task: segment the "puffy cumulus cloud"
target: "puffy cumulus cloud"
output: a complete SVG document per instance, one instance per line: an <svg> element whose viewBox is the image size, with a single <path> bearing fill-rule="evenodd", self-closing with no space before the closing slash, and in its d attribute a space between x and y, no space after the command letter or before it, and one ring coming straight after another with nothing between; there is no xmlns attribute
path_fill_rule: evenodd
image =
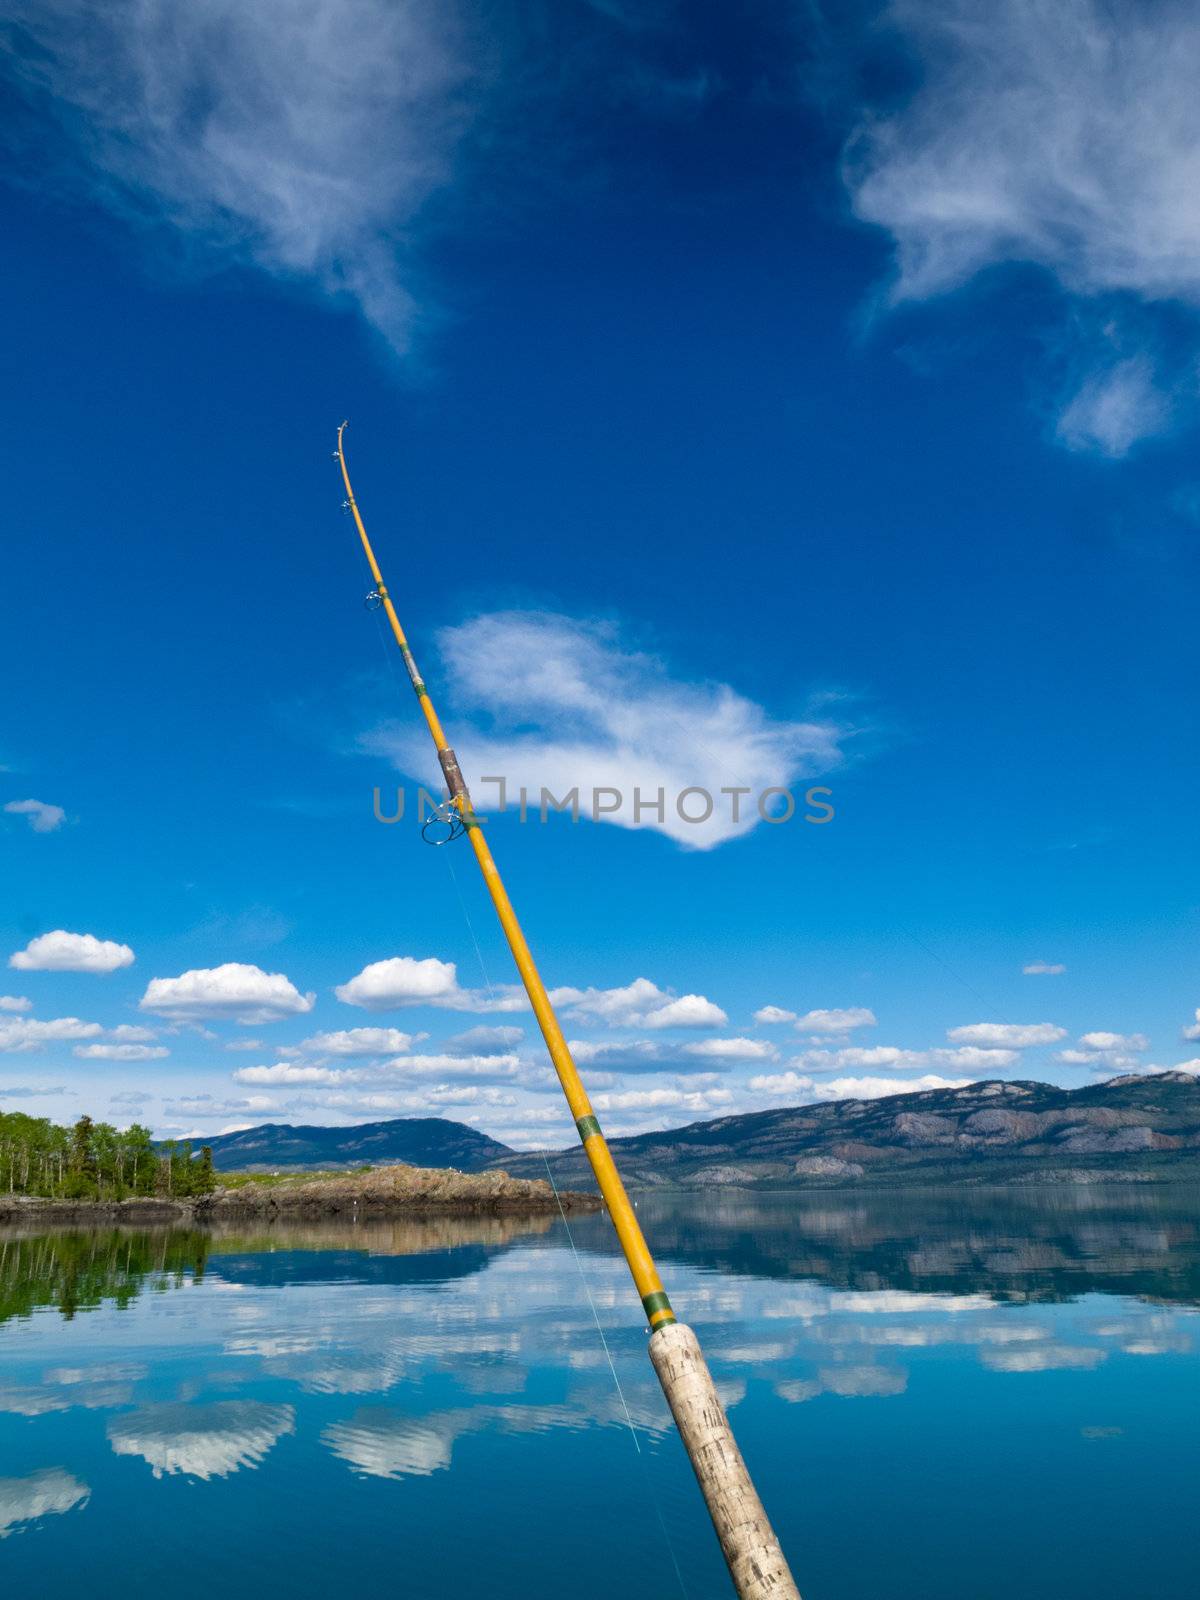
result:
<svg viewBox="0 0 1200 1600"><path fill-rule="evenodd" d="M798 1015L794 1012L774 1005L767 1005L757 1010L753 1016L753 1022L762 1025L779 1025L795 1021Z"/></svg>
<svg viewBox="0 0 1200 1600"><path fill-rule="evenodd" d="M861 1028L877 1025L876 1015L869 1008L858 1007L844 1009L812 1010L796 1019L796 1032L810 1036L845 1034Z"/></svg>
<svg viewBox="0 0 1200 1600"><path fill-rule="evenodd" d="M289 1405L273 1405L255 1401L228 1400L206 1405L170 1403L145 1407L110 1421L107 1436L116 1455L139 1456L152 1468L155 1477L182 1474L206 1480L230 1475L242 1469L256 1467L281 1437L294 1432L295 1410Z"/></svg>
<svg viewBox="0 0 1200 1600"><path fill-rule="evenodd" d="M101 940L90 934L78 934L59 929L36 937L22 950L13 953L9 959L9 967L23 970L66 971L105 974L134 964L134 952L129 946L110 940Z"/></svg>
<svg viewBox="0 0 1200 1600"><path fill-rule="evenodd" d="M976 1023L947 1030L947 1037L952 1043L993 1048L1017 1050L1055 1043L1066 1037L1066 1029L1047 1023L1032 1024Z"/></svg>
<svg viewBox="0 0 1200 1600"><path fill-rule="evenodd" d="M211 969L191 969L174 978L152 978L139 1004L141 1009L176 1020L223 1019L254 1026L311 1011L315 1001L315 994L302 995L283 973L267 973L254 964L226 963Z"/></svg>
<svg viewBox="0 0 1200 1600"><path fill-rule="evenodd" d="M243 262L355 306L397 352L407 348L416 312L406 262L419 210L452 173L452 156L470 104L457 36L457 8L426 0L261 0L249 7L223 0L183 9L164 0L114 0L100 9L79 0L14 0L0 37L18 29L34 47L7 51L7 72L38 109L56 117L75 173L103 203L144 231L147 220L183 235L177 254L188 261Z"/></svg>
<svg viewBox="0 0 1200 1600"><path fill-rule="evenodd" d="M90 1496L89 1487L62 1469L55 1468L38 1471L23 1477L0 1478L0 1539L6 1538L26 1523L31 1523L49 1515L62 1514L86 1505Z"/></svg>
<svg viewBox="0 0 1200 1600"><path fill-rule="evenodd" d="M1149 1039L1143 1034L1122 1034L1106 1031L1093 1031L1080 1036L1077 1048L1065 1049L1056 1053L1055 1059L1063 1065L1088 1067L1094 1071L1112 1073L1144 1070L1138 1055L1149 1048Z"/></svg>
<svg viewBox="0 0 1200 1600"><path fill-rule="evenodd" d="M287 1062L271 1063L237 1069L232 1075L235 1082L251 1085L314 1085L335 1084L346 1080L353 1081L354 1075L346 1070Z"/></svg>
<svg viewBox="0 0 1200 1600"><path fill-rule="evenodd" d="M411 1048L417 1036L392 1028L361 1027L347 1030L318 1033L302 1041L300 1049L316 1054L348 1057L353 1056L375 1057L406 1052Z"/></svg>
<svg viewBox="0 0 1200 1600"><path fill-rule="evenodd" d="M1031 975L1054 976L1064 974L1067 970L1065 964L1059 963L1049 963L1042 961L1025 964L1022 969L1023 975Z"/></svg>
<svg viewBox="0 0 1200 1600"><path fill-rule="evenodd" d="M853 1099L864 1100L941 1089L962 1088L974 1080L967 1078L947 1078L933 1074L905 1080L874 1077L844 1077L823 1081L789 1070L782 1073L753 1076L747 1085L753 1094L776 1098L797 1095L807 1099L839 1101Z"/></svg>
<svg viewBox="0 0 1200 1600"><path fill-rule="evenodd" d="M762 821L758 798L772 788L794 789L806 779L830 771L842 761L841 744L849 730L829 721L779 719L723 683L693 682L674 676L656 657L621 649L615 626L542 612L502 612L478 617L439 635L450 697L464 715L481 714L478 726L461 740L472 764L467 774L477 806L486 813L525 790L536 813L544 789L569 811L571 793L578 792L580 815L596 821L661 832L684 846L706 850L753 829ZM394 759L404 771L432 776L426 743L405 725L376 729L364 742ZM803 796L796 796L797 818L804 812ZM499 793L498 774L505 779L506 796Z"/></svg>
<svg viewBox="0 0 1200 1600"><path fill-rule="evenodd" d="M1106 1031L1092 1031L1082 1035L1079 1040L1080 1045L1087 1049L1101 1051L1116 1051L1141 1052L1149 1048L1149 1040L1143 1033L1123 1034Z"/></svg>
<svg viewBox="0 0 1200 1600"><path fill-rule="evenodd" d="M1200 49L1200 14L1183 0L1140 6L1129 0L1064 0L1053 6L1006 0L982 8L971 0L893 0L886 15L919 57L924 76L915 94L897 111L864 119L848 148L845 172L856 214L891 231L897 247L893 301L925 299L954 289L993 264L1018 261L1044 267L1073 297L1101 298L1107 310L1161 300L1200 305L1200 122L1191 67ZM1171 409L1143 352L1114 362L1104 350L1059 417L1058 436L1066 445L1118 456L1168 422Z"/></svg>
<svg viewBox="0 0 1200 1600"><path fill-rule="evenodd" d="M88 1060L107 1060L133 1062L164 1059L171 1054L166 1047L132 1043L113 1043L105 1042L74 1046L73 1053L76 1057Z"/></svg>
<svg viewBox="0 0 1200 1600"><path fill-rule="evenodd" d="M32 1008L32 1002L28 997L19 996L0 995L0 1012L17 1013L29 1012Z"/></svg>
<svg viewBox="0 0 1200 1600"><path fill-rule="evenodd" d="M717 1027L727 1025L728 1017L723 1010L704 996L692 994L676 997L645 978L637 978L629 985L609 989L560 987L552 991L550 997L554 1005L577 1021L601 1022L611 1027L664 1029L669 1028Z"/></svg>
<svg viewBox="0 0 1200 1600"><path fill-rule="evenodd" d="M509 1012L527 1008L528 1002L523 990L513 985L502 985L487 994L460 988L456 964L431 957L396 956L371 963L353 978L335 989L336 997L344 1003L371 1010L389 1010L420 1005L460 1011L487 1012Z"/></svg>
<svg viewBox="0 0 1200 1600"><path fill-rule="evenodd" d="M22 1016L9 1019L0 1019L0 1052L24 1052L38 1049L48 1043L94 1038L104 1032L100 1024L71 1017L43 1020L38 1020Z"/></svg>
<svg viewBox="0 0 1200 1600"><path fill-rule="evenodd" d="M697 1058L707 1061L732 1062L759 1061L773 1059L778 1055L774 1046L764 1041L735 1036L727 1038L715 1038L684 1043L679 1048L680 1056Z"/></svg>
<svg viewBox="0 0 1200 1600"><path fill-rule="evenodd" d="M63 808L34 799L9 801L3 808L6 814L24 817L32 831L39 833L47 833L57 831L65 821L66 814Z"/></svg>
<svg viewBox="0 0 1200 1600"><path fill-rule="evenodd" d="M1195 1014L1195 1023L1184 1028L1181 1036L1188 1041L1196 1041L1200 1040L1200 1008L1197 1008Z"/></svg>

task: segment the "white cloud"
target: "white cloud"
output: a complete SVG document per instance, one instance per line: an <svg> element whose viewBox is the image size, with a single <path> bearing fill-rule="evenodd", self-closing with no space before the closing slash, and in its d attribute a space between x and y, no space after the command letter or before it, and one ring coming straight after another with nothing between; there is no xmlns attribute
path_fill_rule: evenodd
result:
<svg viewBox="0 0 1200 1600"><path fill-rule="evenodd" d="M302 1041L301 1048L314 1053L338 1056L381 1056L405 1052L411 1048L415 1036L397 1029L361 1027L348 1030L318 1033Z"/></svg>
<svg viewBox="0 0 1200 1600"><path fill-rule="evenodd" d="M141 1044L95 1043L73 1047L73 1054L82 1059L98 1059L130 1062L163 1059L171 1053L166 1047Z"/></svg>
<svg viewBox="0 0 1200 1600"><path fill-rule="evenodd" d="M947 1030L947 1038L954 1043L980 1046L987 1048L1021 1049L1054 1043L1066 1037L1066 1030L1050 1023L1028 1024L1023 1025L1003 1023L976 1023Z"/></svg>
<svg viewBox="0 0 1200 1600"><path fill-rule="evenodd" d="M733 1097L727 1089L687 1090L657 1088L646 1090L625 1090L614 1092L601 1092L592 1098L597 1110L604 1112L634 1110L682 1110L698 1113L720 1109L729 1105Z"/></svg>
<svg viewBox="0 0 1200 1600"><path fill-rule="evenodd" d="M32 831L39 833L46 833L57 831L63 824L66 814L63 808L33 799L7 802L3 808L5 812L12 815L25 817Z"/></svg>
<svg viewBox="0 0 1200 1600"><path fill-rule="evenodd" d="M518 1077L522 1069L519 1059L513 1055L494 1055L413 1054L399 1057L385 1064L382 1070L390 1076L401 1078L478 1078L509 1079Z"/></svg>
<svg viewBox="0 0 1200 1600"><path fill-rule="evenodd" d="M770 1060L775 1058L777 1054L775 1047L765 1041L736 1036L727 1038L715 1038L685 1043L680 1047L680 1053L685 1056L729 1062Z"/></svg>
<svg viewBox="0 0 1200 1600"><path fill-rule="evenodd" d="M1173 414L1173 405L1157 384L1154 366L1147 356L1138 354L1088 374L1055 422L1057 438L1069 448L1078 451L1092 450L1115 459L1123 458L1139 441L1165 430Z"/></svg>
<svg viewBox="0 0 1200 1600"><path fill-rule="evenodd" d="M1189 1025L1183 1030L1182 1037L1188 1041L1200 1041L1200 1008L1197 1008L1195 1014L1196 1020L1194 1025Z"/></svg>
<svg viewBox="0 0 1200 1600"><path fill-rule="evenodd" d="M1040 961L1026 964L1022 969L1023 975L1063 975L1066 971L1066 965L1059 963L1050 963Z"/></svg>
<svg viewBox="0 0 1200 1600"><path fill-rule="evenodd" d="M778 720L726 684L674 678L654 656L621 650L615 626L546 613L507 612L478 617L439 635L450 696L465 713L482 712L480 724L460 737L464 767L476 804L484 815L498 809L498 787L482 779L503 774L513 806L524 786L537 816L543 786L558 799L578 789L583 816L629 828L647 827L695 849L710 849L760 824L757 797L771 787L793 788L839 764L845 730L829 722ZM408 725L380 728L364 742L392 757L404 771L432 776L426 742ZM712 799L712 817L691 823L679 816L680 798L687 789L701 789ZM701 818L708 804L694 793L681 799L684 813ZM797 794L794 826L803 826L804 795ZM720 792L738 785L752 791L739 799ZM661 787L665 799L661 817L651 808ZM643 798L640 813L635 806L635 788Z"/></svg>
<svg viewBox="0 0 1200 1600"><path fill-rule="evenodd" d="M398 956L371 963L353 978L335 989L336 997L344 1003L370 1010L389 1010L419 1005L459 1011L483 1013L504 1013L527 1009L528 1002L523 989L517 985L497 985L487 993L459 987L456 964L433 958Z"/></svg>
<svg viewBox="0 0 1200 1600"><path fill-rule="evenodd" d="M271 1065L261 1065L238 1069L232 1075L237 1083L256 1085L276 1084L299 1085L315 1085L336 1084L353 1075L343 1070L284 1062Z"/></svg>
<svg viewBox="0 0 1200 1600"><path fill-rule="evenodd" d="M810 1076L799 1074L790 1069L784 1072L773 1074L756 1075L749 1080L748 1088L754 1093L774 1096L785 1095L808 1096L812 1094L815 1088L815 1080Z"/></svg>
<svg viewBox="0 0 1200 1600"><path fill-rule="evenodd" d="M19 1013L27 1012L32 1009L32 1001L26 997L20 996L14 996L0 995L0 1012Z"/></svg>
<svg viewBox="0 0 1200 1600"><path fill-rule="evenodd" d="M721 1008L703 996L692 994L675 997L646 978L638 978L630 985L608 989L562 987L551 991L550 998L556 1007L576 1020L603 1022L609 1026L622 1028L719 1027L727 1024L729 1018Z"/></svg>
<svg viewBox="0 0 1200 1600"><path fill-rule="evenodd" d="M844 1034L860 1028L877 1025L876 1015L868 1008L859 1007L845 1009L811 1010L796 1020L796 1032L810 1036Z"/></svg>
<svg viewBox="0 0 1200 1600"><path fill-rule="evenodd" d="M1078 1042L1080 1048L1066 1049L1057 1053L1055 1059L1063 1065L1088 1066L1093 1070L1111 1073L1143 1070L1138 1055L1149 1048L1149 1039L1143 1034L1126 1035L1107 1031L1092 1031L1081 1036Z"/></svg>
<svg viewBox="0 0 1200 1600"><path fill-rule="evenodd" d="M870 1099L938 1089L962 1088L973 1080L966 1078L949 1079L932 1073L908 1080L872 1077L842 1077L819 1083L809 1077L789 1071L784 1073L755 1076L750 1079L749 1088L754 1093L773 1097L799 1095L820 1100Z"/></svg>
<svg viewBox="0 0 1200 1600"><path fill-rule="evenodd" d="M311 1011L316 995L301 995L286 976L280 973L269 974L253 964L227 963L212 969L191 969L174 978L154 978L149 982L139 1008L183 1022L204 1018L229 1019L245 1025L256 1025Z"/></svg>
<svg viewBox="0 0 1200 1600"><path fill-rule="evenodd" d="M106 974L133 964L134 952L129 946L110 940L101 940L90 934L78 934L59 929L31 939L24 949L13 953L9 959L9 967L21 970L68 971Z"/></svg>
<svg viewBox="0 0 1200 1600"><path fill-rule="evenodd" d="M434 958L418 959L406 955L369 963L357 976L335 989L336 997L344 1003L379 1010L417 1004L442 1003L459 992L455 964Z"/></svg>
<svg viewBox="0 0 1200 1600"><path fill-rule="evenodd" d="M38 1049L45 1043L93 1038L103 1033L100 1024L70 1017L40 1021L30 1018L21 1017L0 1021L0 1052L24 1052Z"/></svg>
<svg viewBox="0 0 1200 1600"><path fill-rule="evenodd" d="M223 0L183 8L162 0L114 0L99 9L82 0L16 0L6 14L33 42L9 66L34 101L58 117L97 198L144 229L147 218L185 234L189 262L205 249L214 265L243 260L281 278L302 281L358 309L396 350L407 347L416 313L410 290L412 269L403 264L421 206L448 178L467 107L451 9L427 0L261 0L250 7Z"/></svg>
<svg viewBox="0 0 1200 1600"><path fill-rule="evenodd" d="M1127 1051L1140 1052L1149 1048L1149 1039L1143 1034L1123 1034L1105 1031L1092 1031L1081 1036L1079 1042L1086 1049L1102 1051Z"/></svg>
<svg viewBox="0 0 1200 1600"><path fill-rule="evenodd" d="M753 1018L754 1022L761 1025L772 1025L788 1023L796 1020L796 1013L774 1005L766 1005L755 1012Z"/></svg>
<svg viewBox="0 0 1200 1600"><path fill-rule="evenodd" d="M934 1066L978 1073L996 1072L1011 1066L1019 1059L1016 1050L970 1046L916 1050L892 1046L857 1047L848 1046L837 1050L810 1050L802 1053L797 1063L814 1072L829 1072L847 1069L878 1068L909 1070Z"/></svg>
<svg viewBox="0 0 1200 1600"><path fill-rule="evenodd" d="M239 1068L232 1074L234 1081L247 1085L294 1085L327 1086L382 1084L399 1080L451 1079L510 1080L520 1077L522 1063L513 1055L480 1055L412 1054L399 1056L379 1065L343 1068L288 1062Z"/></svg>
<svg viewBox="0 0 1200 1600"><path fill-rule="evenodd" d="M1152 6L1064 0L1053 6L1006 0L982 8L972 0L893 0L887 15L920 57L924 81L903 109L864 120L848 149L846 174L857 215L890 230L898 247L894 300L922 300L954 289L996 262L1024 262L1046 268L1070 295L1200 304L1200 121L1191 66L1200 51L1200 18L1193 7L1170 0ZM1146 356L1115 363L1106 358L1070 402L1058 425L1062 442L1116 456L1167 420L1169 404L1157 391Z"/></svg>

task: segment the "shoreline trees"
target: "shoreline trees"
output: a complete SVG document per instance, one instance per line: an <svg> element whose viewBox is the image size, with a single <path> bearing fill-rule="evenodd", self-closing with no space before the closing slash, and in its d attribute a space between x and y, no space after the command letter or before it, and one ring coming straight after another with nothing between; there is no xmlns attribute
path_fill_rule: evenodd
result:
<svg viewBox="0 0 1200 1600"><path fill-rule="evenodd" d="M137 1122L122 1130L84 1115L70 1129L23 1113L0 1113L0 1194L44 1196L49 1198L115 1200L141 1195L188 1197L211 1192L217 1186L210 1150L206 1145L197 1156L190 1141L167 1141L157 1147L150 1130Z"/></svg>

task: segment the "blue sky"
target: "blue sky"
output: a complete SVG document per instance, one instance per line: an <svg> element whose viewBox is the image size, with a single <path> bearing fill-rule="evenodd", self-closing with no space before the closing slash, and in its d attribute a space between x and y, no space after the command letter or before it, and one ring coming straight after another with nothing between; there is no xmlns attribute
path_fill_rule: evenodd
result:
<svg viewBox="0 0 1200 1600"><path fill-rule="evenodd" d="M4 1106L65 1118L82 1110L189 1134L262 1120L350 1121L427 1111L464 1118L513 1143L566 1142L569 1132L466 845L429 849L410 816L432 769L410 692L398 688L329 450L344 415L356 490L399 610L481 805L490 773L532 790L618 786L626 807L609 821L493 817L492 844L610 1128L622 1132L744 1109L999 1074L1078 1084L1197 1058L1195 599L1200 527L1197 463L1200 119L1188 71L1200 30L1188 7L996 6L906 0L887 9L613 3L458 7L362 0L94 8L38 0L0 28L6 278L1 398L8 507L0 744L0 1088ZM791 788L799 804L791 821L630 826L633 785L653 791ZM374 821L371 792L403 785L410 815L392 827ZM830 789L831 822L803 821L810 786Z"/></svg>

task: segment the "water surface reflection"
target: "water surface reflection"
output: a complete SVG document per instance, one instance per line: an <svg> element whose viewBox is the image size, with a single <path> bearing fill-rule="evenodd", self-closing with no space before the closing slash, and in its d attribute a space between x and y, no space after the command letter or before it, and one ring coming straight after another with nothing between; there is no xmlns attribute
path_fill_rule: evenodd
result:
<svg viewBox="0 0 1200 1600"><path fill-rule="evenodd" d="M175 1544L198 1515L212 1529L193 1567L167 1569L176 1593L208 1597L216 1583L234 1600L267 1586L314 1597L332 1584L388 1583L412 1596L650 1593L726 1596L727 1583L645 1352L636 1303L602 1216L561 1223L485 1219L178 1233L73 1231L0 1235L0 1527L5 1563L53 1600L74 1590L85 1557L99 1594L129 1594L118 1578L124 1548ZM1195 1308L1200 1302L1200 1207L1194 1194L1080 1191L994 1195L648 1196L640 1206L677 1304L697 1328L809 1600L846 1600L885 1586L899 1596L1002 1596L1018 1582L1036 1598L1147 1593L1144 1564L1120 1529L1138 1518L1140 1547L1154 1546L1157 1588L1182 1587L1191 1558L1185 1532L1194 1485L1191 1438L1199 1421ZM588 1507L590 1558L581 1572L574 1532Z"/></svg>

